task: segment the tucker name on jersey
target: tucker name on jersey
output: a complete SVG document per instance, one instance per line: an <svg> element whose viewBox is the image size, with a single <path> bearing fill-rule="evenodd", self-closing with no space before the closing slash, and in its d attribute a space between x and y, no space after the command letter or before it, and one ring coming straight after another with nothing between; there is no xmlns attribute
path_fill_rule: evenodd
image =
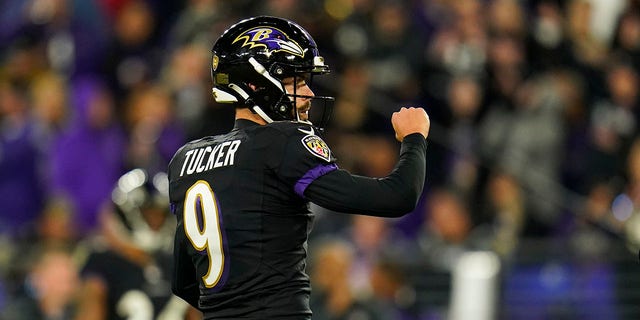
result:
<svg viewBox="0 0 640 320"><path fill-rule="evenodd" d="M242 142L239 140L235 140L231 141L227 141L214 146L208 146L187 151L185 157L180 174L182 177L185 173L188 175L195 173L199 173L216 168L232 165L234 165L235 153Z"/></svg>

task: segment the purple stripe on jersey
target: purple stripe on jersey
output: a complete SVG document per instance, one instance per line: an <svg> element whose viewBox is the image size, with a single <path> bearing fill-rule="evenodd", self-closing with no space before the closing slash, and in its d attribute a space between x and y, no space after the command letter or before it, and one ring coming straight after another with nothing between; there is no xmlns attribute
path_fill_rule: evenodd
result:
<svg viewBox="0 0 640 320"><path fill-rule="evenodd" d="M337 164L331 164L327 165L319 165L315 167L308 171L303 177L299 179L294 187L295 192L300 196L304 198L304 192L309 185L316 179L330 172L338 169Z"/></svg>

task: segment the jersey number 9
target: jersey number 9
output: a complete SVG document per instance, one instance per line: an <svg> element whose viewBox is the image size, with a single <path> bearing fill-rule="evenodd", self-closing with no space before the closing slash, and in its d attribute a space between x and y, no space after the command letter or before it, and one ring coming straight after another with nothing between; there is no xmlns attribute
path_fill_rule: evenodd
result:
<svg viewBox="0 0 640 320"><path fill-rule="evenodd" d="M209 184L203 180L199 180L189 188L185 195L184 208L184 230L186 235L196 250L201 251L206 250L208 257L209 265L207 274L202 277L203 282L207 288L212 288L216 286L220 280L223 273L225 255L223 243L223 235L220 222L220 215L216 197Z"/></svg>

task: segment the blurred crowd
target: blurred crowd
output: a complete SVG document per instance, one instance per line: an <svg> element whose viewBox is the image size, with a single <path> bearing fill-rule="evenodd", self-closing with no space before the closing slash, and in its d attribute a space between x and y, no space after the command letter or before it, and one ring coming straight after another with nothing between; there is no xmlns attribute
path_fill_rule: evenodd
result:
<svg viewBox="0 0 640 320"><path fill-rule="evenodd" d="M317 216L310 243L314 311L318 319L446 319L446 307L423 304L411 276L421 272L450 273L462 253L473 250L493 251L507 268L523 254L526 240L555 242L558 256L571 255L591 263L584 281L596 283L598 303L575 309L570 300L522 316L539 319L575 313L577 319L625 318L613 305L617 288L606 256L621 246L635 259L640 243L640 31L640 0L233 0L5 0L0 3L0 310L39 310L40 316L18 311L7 319L72 319L79 308L76 299L87 283L87 256L96 249L96 237L120 249L124 244L111 240L106 212L113 204L112 192L120 177L132 169L143 169L151 176L164 171L171 156L185 141L228 131L233 125L233 111L211 99L210 50L215 39L231 24L243 18L264 13L294 20L311 32L333 73L313 80L315 94L336 96L333 117L324 135L342 167L360 175L383 176L391 171L399 150L389 119L400 106L423 106L431 116L426 189L416 211L397 220L341 215L313 206ZM562 275L563 267L543 265L538 274ZM515 310L507 318L519 318Z"/></svg>

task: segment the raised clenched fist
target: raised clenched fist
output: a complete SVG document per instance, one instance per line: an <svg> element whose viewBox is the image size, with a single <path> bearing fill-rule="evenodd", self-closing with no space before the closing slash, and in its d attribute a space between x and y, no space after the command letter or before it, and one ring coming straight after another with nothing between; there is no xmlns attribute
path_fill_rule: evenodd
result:
<svg viewBox="0 0 640 320"><path fill-rule="evenodd" d="M393 113L391 120L395 133L397 141L402 141L405 136L415 133L421 133L426 139L429 133L430 125L430 121L429 117L423 108L409 107L410 108L403 107L398 111Z"/></svg>

